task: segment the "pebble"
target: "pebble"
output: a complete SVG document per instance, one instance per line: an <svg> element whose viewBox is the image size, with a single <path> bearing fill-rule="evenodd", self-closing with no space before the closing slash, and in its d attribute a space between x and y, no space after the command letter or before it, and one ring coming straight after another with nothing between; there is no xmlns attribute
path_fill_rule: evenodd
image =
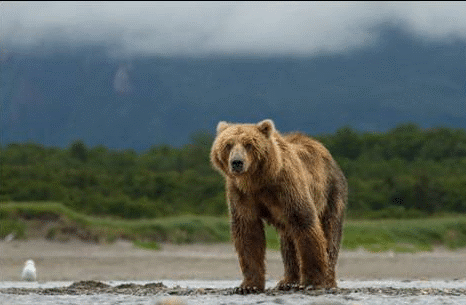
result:
<svg viewBox="0 0 466 305"><path fill-rule="evenodd" d="M155 304L156 305L187 305L187 303L186 303L178 297L167 297L169 298L165 298Z"/></svg>

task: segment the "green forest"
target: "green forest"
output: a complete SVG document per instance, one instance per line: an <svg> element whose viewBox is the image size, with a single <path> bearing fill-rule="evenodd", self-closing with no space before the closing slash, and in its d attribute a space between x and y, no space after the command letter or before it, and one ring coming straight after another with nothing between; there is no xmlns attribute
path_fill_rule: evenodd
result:
<svg viewBox="0 0 466 305"><path fill-rule="evenodd" d="M111 150L103 146L87 147L82 140L75 141L65 148L47 147L35 143L9 144L0 147L1 182L0 202L60 202L74 211L90 215L134 219L182 215L197 215L224 216L228 211L224 196L224 180L210 165L209 154L214 135L207 132L200 131L192 134L189 144L179 147L156 145L143 152L132 150ZM358 132L349 127L344 127L332 134L313 136L326 146L343 169L349 184L349 198L347 213L350 218L413 218L434 215L466 213L466 132L461 129L442 128L424 129L414 124L402 124L391 130L381 133Z"/></svg>

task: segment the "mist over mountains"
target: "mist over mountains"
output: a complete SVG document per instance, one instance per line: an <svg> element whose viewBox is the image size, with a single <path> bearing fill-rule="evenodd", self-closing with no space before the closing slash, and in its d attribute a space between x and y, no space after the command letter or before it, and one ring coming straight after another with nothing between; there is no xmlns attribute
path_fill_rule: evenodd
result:
<svg viewBox="0 0 466 305"><path fill-rule="evenodd" d="M415 36L400 26L385 25L378 28L378 40L370 45L337 53L322 52L314 56L235 54L191 56L171 56L149 55L113 56L112 52L119 45L99 44L66 44L53 40L34 47L5 46L0 63L1 124L2 144L30 141L43 144L64 147L79 138L92 147L101 144L111 148L130 148L144 150L155 144L183 145L189 142L190 135L201 130L213 133L218 121L253 122L272 117L281 132L297 130L310 134L331 133L345 125L361 131L384 131L404 122L414 122L425 128L440 126L466 128L466 39L430 40Z"/></svg>

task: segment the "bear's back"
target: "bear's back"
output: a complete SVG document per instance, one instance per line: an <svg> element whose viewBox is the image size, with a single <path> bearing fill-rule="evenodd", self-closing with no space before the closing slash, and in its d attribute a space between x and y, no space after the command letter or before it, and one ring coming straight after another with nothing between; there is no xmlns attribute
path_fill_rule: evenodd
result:
<svg viewBox="0 0 466 305"><path fill-rule="evenodd" d="M326 163L332 160L332 158L328 150L319 142L303 134L299 133L290 133L283 136L284 140L289 144L291 144L293 148L297 153L301 160L306 164L316 166L315 162L323 161Z"/></svg>

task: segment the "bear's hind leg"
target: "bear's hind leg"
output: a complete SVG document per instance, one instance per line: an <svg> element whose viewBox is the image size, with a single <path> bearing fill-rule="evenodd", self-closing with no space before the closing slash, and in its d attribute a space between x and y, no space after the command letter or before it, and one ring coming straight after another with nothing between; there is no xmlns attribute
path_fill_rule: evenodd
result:
<svg viewBox="0 0 466 305"><path fill-rule="evenodd" d="M328 250L329 268L326 281L327 283L326 287L337 287L336 278L336 266L341 243L342 231L343 215L335 215L332 211L326 210L323 216L322 223L325 235L328 242Z"/></svg>
<svg viewBox="0 0 466 305"><path fill-rule="evenodd" d="M300 285L307 287L311 286L315 288L331 288L327 286L328 261L328 257L325 237L319 225L310 228L307 234L301 234L296 240L298 255L300 262L300 275L301 273Z"/></svg>
<svg viewBox="0 0 466 305"><path fill-rule="evenodd" d="M284 266L284 278L280 280L276 287L277 289L282 290L288 290L298 285L300 280L299 269L299 263L293 238L286 231L280 231L280 241L282 258Z"/></svg>
<svg viewBox="0 0 466 305"><path fill-rule="evenodd" d="M312 207L312 205L307 205L309 209L303 208L305 205L295 205L302 208L291 210L288 217L295 241L296 250L300 266L300 285L307 287L311 286L315 288L327 288L326 282L328 270L328 263L327 242L319 220L316 215L316 211Z"/></svg>
<svg viewBox="0 0 466 305"><path fill-rule="evenodd" d="M328 192L328 196L326 208L322 216L321 221L325 236L328 242L328 249L329 269L327 274L326 285L328 287L337 287L336 278L336 267L342 236L342 228L344 217L344 210L347 199L347 185L345 179L341 173L340 177L335 178L329 185Z"/></svg>

